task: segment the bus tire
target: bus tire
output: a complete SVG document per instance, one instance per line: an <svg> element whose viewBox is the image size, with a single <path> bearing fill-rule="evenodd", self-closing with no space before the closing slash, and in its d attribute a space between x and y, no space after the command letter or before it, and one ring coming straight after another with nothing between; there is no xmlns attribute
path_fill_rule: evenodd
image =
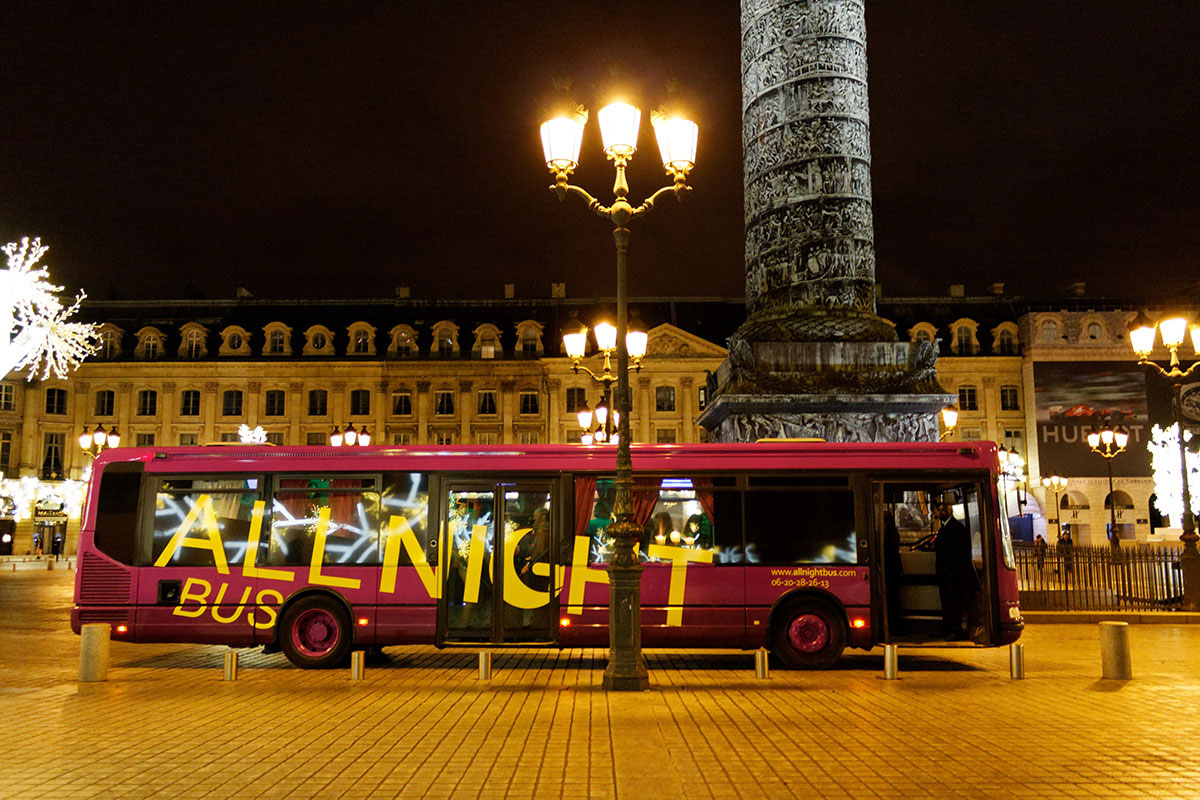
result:
<svg viewBox="0 0 1200 800"><path fill-rule="evenodd" d="M344 608L334 599L318 595L312 595L301 598L287 608L281 618L277 640L282 651L293 664L303 669L318 669L334 667L345 661L351 649L352 628L350 619Z"/></svg>
<svg viewBox="0 0 1200 800"><path fill-rule="evenodd" d="M795 669L826 669L838 661L843 653L847 640L847 632L843 614L830 602L814 597L807 597L790 602L777 613L772 632L772 651L785 666Z"/></svg>

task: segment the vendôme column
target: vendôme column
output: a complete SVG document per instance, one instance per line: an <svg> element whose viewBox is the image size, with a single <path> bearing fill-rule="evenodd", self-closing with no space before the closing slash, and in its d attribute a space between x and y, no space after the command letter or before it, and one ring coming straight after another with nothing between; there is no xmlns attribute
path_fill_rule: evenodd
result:
<svg viewBox="0 0 1200 800"><path fill-rule="evenodd" d="M730 340L730 356L709 382L714 400L699 418L715 441L752 441L762 438L820 438L829 441L912 441L937 439L937 411L953 399L936 383L936 350L931 344L898 342L894 328L876 315L864 0L741 0L747 319Z"/></svg>

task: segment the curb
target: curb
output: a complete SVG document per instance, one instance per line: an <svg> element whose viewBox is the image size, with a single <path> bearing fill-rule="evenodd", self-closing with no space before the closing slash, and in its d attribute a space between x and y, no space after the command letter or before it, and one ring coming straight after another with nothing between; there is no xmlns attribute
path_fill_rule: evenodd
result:
<svg viewBox="0 0 1200 800"><path fill-rule="evenodd" d="M1116 621L1134 624L1166 624L1170 625L1193 624L1200 624L1200 613L1178 612L1156 612L1152 611L1140 612L1066 611L1022 611L1022 616L1027 624L1093 624L1105 621Z"/></svg>

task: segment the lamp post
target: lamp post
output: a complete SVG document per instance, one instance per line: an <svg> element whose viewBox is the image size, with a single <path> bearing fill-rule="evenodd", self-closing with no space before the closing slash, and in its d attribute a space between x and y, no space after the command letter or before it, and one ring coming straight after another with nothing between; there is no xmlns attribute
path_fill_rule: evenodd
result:
<svg viewBox="0 0 1200 800"><path fill-rule="evenodd" d="M86 455L92 460L99 456L104 450L118 447L120 442L120 435L115 426L107 432L102 425L98 425L93 431L85 430L78 435L78 443Z"/></svg>
<svg viewBox="0 0 1200 800"><path fill-rule="evenodd" d="M1128 325L1130 342L1140 365L1152 368L1159 375L1168 379L1173 385L1173 408L1179 430L1179 447L1182 482L1182 534L1180 538L1184 545L1181 561L1184 586L1184 611L1200 611L1200 553L1198 549L1195 516L1192 507L1184 433L1185 418L1183 413L1181 392L1184 381L1200 370L1200 361L1195 361L1187 370L1182 369L1179 352L1189 328L1194 354L1200 357L1200 324L1193 323L1189 326L1186 316L1173 315L1153 324L1144 312L1140 312ZM1170 352L1170 367L1165 369L1150 360L1154 347L1156 335L1160 330L1164 344Z"/></svg>
<svg viewBox="0 0 1200 800"><path fill-rule="evenodd" d="M347 425L343 432L338 426L335 426L329 437L330 445L335 447L348 446L369 446L372 438L368 429L364 426L359 432L352 423Z"/></svg>
<svg viewBox="0 0 1200 800"><path fill-rule="evenodd" d="M602 386L602 393L594 411L585 407L578 412L578 421L584 431L583 444L620 443L621 437L618 432L622 416L619 411L609 412L612 408L612 386L619 379L612 369L612 355L616 351L617 329L608 322L600 322L594 328L593 333L600 353L603 357L602 365L597 372L581 363L586 353L588 328L577 322L563 334L564 347L572 363L572 369L577 374L582 371ZM626 349L636 371L640 371L647 347L648 335L637 322L629 322L625 340Z"/></svg>
<svg viewBox="0 0 1200 800"><path fill-rule="evenodd" d="M959 410L954 405L947 405L940 412L942 422L945 430L939 437L939 441L947 438L952 437L957 424Z"/></svg>
<svg viewBox="0 0 1200 800"><path fill-rule="evenodd" d="M1061 508L1059 504L1059 497L1066 489L1069 479L1055 475L1047 477L1043 477L1042 482L1044 489L1053 493L1054 499L1056 530L1057 537L1061 537L1062 532L1061 517Z"/></svg>
<svg viewBox="0 0 1200 800"><path fill-rule="evenodd" d="M1105 459L1107 466L1109 492L1110 522L1110 545L1116 551L1120 546L1116 524L1116 499L1114 493L1112 459L1125 451L1129 436L1128 432L1107 425L1101 429L1095 429L1086 436L1087 443L1092 452L1101 456Z"/></svg>
<svg viewBox="0 0 1200 800"><path fill-rule="evenodd" d="M997 452L1001 466L1000 474L1006 485L1012 485L1017 493L1018 517L1023 514L1024 500L1021 495L1020 483L1025 479L1024 469L1025 461L1019 454L1015 447L1010 449L1002 445ZM1007 488L1004 500L1007 514Z"/></svg>
<svg viewBox="0 0 1200 800"><path fill-rule="evenodd" d="M554 177L553 191L561 202L570 194L580 197L595 214L612 223L616 252L617 282L616 371L616 410L619 414L614 521L607 531L614 536L615 553L609 566L610 590L610 658L604 674L603 685L606 690L639 690L648 688L648 678L641 652L640 623L640 568L633 550L641 532L634 520L632 492L633 475L629 429L629 391L627 331L627 256L631 222L649 213L660 198L669 193L681 200L688 190L687 177L695 163L698 133L696 123L676 113L657 111L651 116L663 164L673 183L656 191L635 208L629 201L626 168L635 151L642 112L635 107L618 101L602 108L598 114L604 150L616 169L613 204L606 206L582 188L569 184L569 177L578 164L583 133L589 113L583 107L570 103L540 128L546 164Z"/></svg>

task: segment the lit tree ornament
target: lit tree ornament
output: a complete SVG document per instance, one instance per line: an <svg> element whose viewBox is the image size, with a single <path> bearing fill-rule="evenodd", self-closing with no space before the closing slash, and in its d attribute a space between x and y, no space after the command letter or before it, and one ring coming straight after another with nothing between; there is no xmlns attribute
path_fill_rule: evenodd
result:
<svg viewBox="0 0 1200 800"><path fill-rule="evenodd" d="M41 245L40 238L30 239L26 237L17 242L8 243L3 249L7 257L7 268L0 271L0 377L28 367L30 380L40 375L43 380L53 375L62 379L85 358L97 351L98 325L65 321L76 312L85 295L81 293L70 306L65 307L58 296L63 288L50 283L47 268L36 266L49 247Z"/></svg>
<svg viewBox="0 0 1200 800"><path fill-rule="evenodd" d="M261 425L251 429L247 424L243 423L239 427L238 431L239 439L242 443L253 444L261 444L267 442L267 436L266 432Z"/></svg>
<svg viewBox="0 0 1200 800"><path fill-rule="evenodd" d="M1183 509L1178 438L1179 425L1175 424L1165 430L1158 425L1152 427L1148 448L1150 453L1156 494L1155 505L1159 512L1169 517L1175 527L1179 527ZM1187 455L1189 489L1194 503L1200 498L1200 457L1189 451ZM1192 439L1191 431L1184 431L1184 444ZM1194 508L1193 513L1199 512L1200 508Z"/></svg>

